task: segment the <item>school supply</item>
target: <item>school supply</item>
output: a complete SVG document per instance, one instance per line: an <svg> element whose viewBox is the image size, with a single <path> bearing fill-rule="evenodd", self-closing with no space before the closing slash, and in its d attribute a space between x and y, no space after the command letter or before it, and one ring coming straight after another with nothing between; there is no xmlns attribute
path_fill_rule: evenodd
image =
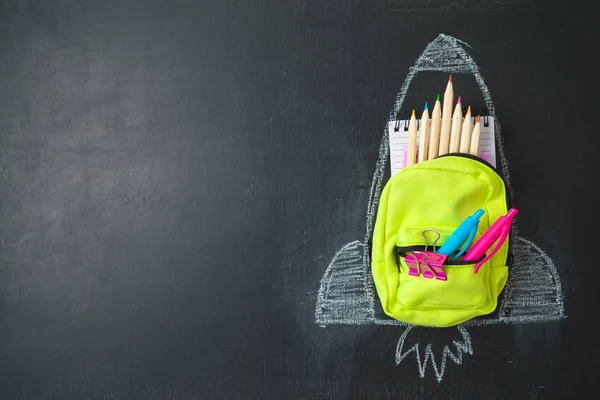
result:
<svg viewBox="0 0 600 400"><path fill-rule="evenodd" d="M473 155L479 156L482 152L480 141L482 140L482 133L480 117L481 116L477 115L476 122L472 132L470 148L469 153Z"/></svg>
<svg viewBox="0 0 600 400"><path fill-rule="evenodd" d="M473 120L471 116L471 107L469 106L466 113L464 117L464 121L461 130L461 134L459 150L462 153L469 153L471 141L471 136L473 125Z"/></svg>
<svg viewBox="0 0 600 400"><path fill-rule="evenodd" d="M418 161L419 163L427 160L429 139L430 125L429 115L428 108L428 104L426 101L423 113L420 121L419 140L419 144Z"/></svg>
<svg viewBox="0 0 600 400"><path fill-rule="evenodd" d="M434 278L442 281L446 281L447 277L442 266L446 260L447 256L442 254L423 251L410 251L405 258L405 262L409 269L408 275L419 277L420 276L430 279Z"/></svg>
<svg viewBox="0 0 600 400"><path fill-rule="evenodd" d="M482 265L489 259L499 250L506 240L510 232L512 221L518 212L516 208L511 208L506 215L499 217L477 242L468 251L463 259L465 261L472 261L480 259L491 246L497 241L496 247L482 260L478 262L475 266L474 272L477 273Z"/></svg>
<svg viewBox="0 0 600 400"><path fill-rule="evenodd" d="M428 159L433 159L438 156L439 141L440 137L441 123L441 109L440 96L438 93L437 96L433 111L432 110L431 126L431 130L429 143L428 154Z"/></svg>
<svg viewBox="0 0 600 400"><path fill-rule="evenodd" d="M439 280L448 280L443 269L443 264L446 260L447 256L442 254L436 253L436 245L442 235L434 229L426 229L421 232L421 235L425 242L425 247L423 251L411 251L406 254L406 263L409 269L408 274L412 276L421 276L430 279L435 278ZM426 235L429 231L437 236L436 237L432 244L433 251L428 251L430 243ZM399 237L395 239L401 242L402 238ZM398 269L399 267L399 261L397 260Z"/></svg>
<svg viewBox="0 0 600 400"><path fill-rule="evenodd" d="M474 240L479 239L488 229L490 223L507 214L507 201L505 184L496 170L482 159L466 154L448 154L403 168L391 177L384 187L379 200L376 220L371 243L371 268L375 287L383 310L388 316L410 324L440 327L452 326L482 315L490 314L496 309L499 295L505 285L508 275L507 259L508 253L508 240L503 241L490 257L482 256L476 260L453 259L430 246L431 241L426 240L425 228L436 230L440 236L439 242L446 244L466 219L480 214L473 211L480 209L485 211L475 231ZM478 273L474 273L474 267L479 264L483 265Z"/></svg>
<svg viewBox="0 0 600 400"><path fill-rule="evenodd" d="M463 124L462 108L461 101L461 97L459 96L452 119L451 126L449 153L454 153L459 151L460 143L461 132L461 128Z"/></svg>
<svg viewBox="0 0 600 400"><path fill-rule="evenodd" d="M408 146L408 133L409 121L405 119L391 120L388 126L390 163L392 176L405 167L405 161L407 156ZM496 149L494 127L494 118L490 116L485 115L481 117L481 123L473 129L473 136L471 140L471 147L473 147L473 142L477 136L475 145L480 149L474 153L470 149L469 153L479 156L496 168ZM429 153L428 159L433 159L431 148L434 146L435 109L434 108L431 124L431 129ZM417 134L417 142L419 142L419 134Z"/></svg>
<svg viewBox="0 0 600 400"><path fill-rule="evenodd" d="M447 255L447 256L451 255L464 244L460 252L452 257L453 260L457 259L471 244L477 230L480 218L484 214L484 210L479 209L471 216L467 217L445 242L438 251L439 254Z"/></svg>
<svg viewBox="0 0 600 400"><path fill-rule="evenodd" d="M439 155L447 154L449 149L452 115L452 109L454 96L453 91L452 79L452 75L450 75L446 90L444 94L443 106L442 107L442 120L441 125L440 140L438 152Z"/></svg>

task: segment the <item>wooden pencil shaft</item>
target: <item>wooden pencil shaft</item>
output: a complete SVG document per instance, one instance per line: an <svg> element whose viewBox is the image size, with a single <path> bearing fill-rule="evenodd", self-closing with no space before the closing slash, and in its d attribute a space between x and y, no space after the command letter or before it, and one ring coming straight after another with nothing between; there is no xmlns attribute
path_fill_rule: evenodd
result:
<svg viewBox="0 0 600 400"><path fill-rule="evenodd" d="M428 159L433 159L438 156L441 125L441 106L439 101L436 101L432 114L431 122L429 143L428 154Z"/></svg>
<svg viewBox="0 0 600 400"><path fill-rule="evenodd" d="M454 98L452 85L449 81L444 97L442 112L442 117L439 148L438 154L440 155L447 154L449 149L450 140L450 136L452 116L452 107Z"/></svg>
<svg viewBox="0 0 600 400"><path fill-rule="evenodd" d="M471 141L469 153L473 155L479 156L480 141L481 129L481 123L477 122L474 127L472 133L471 137Z"/></svg>
<svg viewBox="0 0 600 400"><path fill-rule="evenodd" d="M428 147L429 139L430 123L429 114L428 110L425 110L422 116L420 126L419 136L418 157L418 162L420 163L426 161L428 158Z"/></svg>
<svg viewBox="0 0 600 400"><path fill-rule="evenodd" d="M469 153L470 147L472 128L472 124L471 111L470 106L465 115L463 124L461 130L460 146L459 151L462 153Z"/></svg>
<svg viewBox="0 0 600 400"><path fill-rule="evenodd" d="M417 121L415 116L414 111L409 123L408 134L408 146L406 159L405 166L409 166L416 163L417 141Z"/></svg>
<svg viewBox="0 0 600 400"><path fill-rule="evenodd" d="M459 151L460 143L461 129L463 124L462 113L462 108L460 102L456 106L452 120L451 129L449 151L450 153L454 153Z"/></svg>

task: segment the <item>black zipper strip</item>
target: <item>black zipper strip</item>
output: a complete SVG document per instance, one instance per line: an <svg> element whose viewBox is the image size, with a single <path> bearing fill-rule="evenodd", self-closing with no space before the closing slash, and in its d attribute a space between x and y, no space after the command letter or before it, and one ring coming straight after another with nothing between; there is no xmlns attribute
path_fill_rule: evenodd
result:
<svg viewBox="0 0 600 400"><path fill-rule="evenodd" d="M421 251L421 252L425 251L425 245L415 245L413 246L404 246L400 247L396 246L394 250L394 253L397 259L397 263L399 267L399 258L405 258L410 252ZM452 253L454 254L449 255L447 259L444 263L444 265L451 266L455 266L474 265L478 263L484 259L486 255L481 256L480 259L472 261L456 260L449 260L456 252Z"/></svg>

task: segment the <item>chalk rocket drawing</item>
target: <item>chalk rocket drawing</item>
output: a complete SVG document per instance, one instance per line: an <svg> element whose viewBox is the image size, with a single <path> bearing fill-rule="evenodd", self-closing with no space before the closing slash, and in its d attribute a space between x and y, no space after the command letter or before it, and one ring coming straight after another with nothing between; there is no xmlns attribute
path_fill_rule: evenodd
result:
<svg viewBox="0 0 600 400"><path fill-rule="evenodd" d="M511 236L512 243L511 248L512 262L508 280L496 313L471 320L457 327L462 339L444 347L438 363L434 357L431 344L426 345L423 356L419 351L419 342L405 350L405 341L413 327L403 322L375 315L375 305L378 300L371 275L367 241L372 235L380 194L382 189L384 172L388 161L388 122L394 120L401 107L412 80L419 72L434 71L455 74L469 74L473 75L482 93L486 106L495 122L496 144L499 157L499 167L507 183L507 191L514 205L514 194L511 186L507 160L504 154L502 133L490 94L477 65L465 49L469 44L450 36L441 33L436 39L429 43L409 72L399 92L386 124L372 181L366 214L365 238L345 244L334 256L323 275L318 293L315 312L315 322L322 327L329 325L396 325L406 327L398 342L396 353L396 364L399 364L414 352L419 373L422 378L430 361L438 383L442 381L448 358L458 365L462 364L464 354L473 354L470 336L466 327L503 323L507 324L538 323L565 319L563 298L560 279L555 266L543 250L532 242L519 236L517 226L513 224Z"/></svg>

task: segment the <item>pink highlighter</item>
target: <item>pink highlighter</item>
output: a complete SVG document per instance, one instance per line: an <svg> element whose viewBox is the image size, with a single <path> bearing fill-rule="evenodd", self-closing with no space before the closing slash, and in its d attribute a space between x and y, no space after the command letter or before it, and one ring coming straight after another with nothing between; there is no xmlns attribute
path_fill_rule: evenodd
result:
<svg viewBox="0 0 600 400"><path fill-rule="evenodd" d="M482 257L489 248L497 241L497 243L493 250L481 261L475 265L474 273L477 273L480 267L498 251L508 236L514 216L519 212L516 208L511 208L506 215L498 218L475 244L469 250L463 258L464 261L475 261Z"/></svg>

